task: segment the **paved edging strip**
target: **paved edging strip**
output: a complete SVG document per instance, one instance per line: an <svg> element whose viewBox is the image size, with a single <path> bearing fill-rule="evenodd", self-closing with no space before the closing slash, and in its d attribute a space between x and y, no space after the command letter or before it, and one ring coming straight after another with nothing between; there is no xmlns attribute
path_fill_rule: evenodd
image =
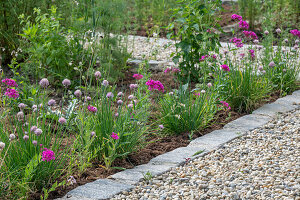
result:
<svg viewBox="0 0 300 200"><path fill-rule="evenodd" d="M213 131L190 142L190 144L186 147L181 147L174 150L158 156L154 158L147 164L137 166L132 169L128 169L113 175L106 179L99 179L96 181L78 187L67 193L65 197L59 199L63 200L69 199L72 200L95 200L108 199L124 191L128 191L134 188L137 183L142 180L147 172L153 176L157 176L169 171L173 168L184 164L187 158L194 159L198 157L203 156L242 135L252 130L260 127L266 124L274 118L279 113L284 113L296 109L300 104L300 89L291 95L281 98L270 104L266 104L254 111L250 114L237 119L225 125L223 129Z"/></svg>

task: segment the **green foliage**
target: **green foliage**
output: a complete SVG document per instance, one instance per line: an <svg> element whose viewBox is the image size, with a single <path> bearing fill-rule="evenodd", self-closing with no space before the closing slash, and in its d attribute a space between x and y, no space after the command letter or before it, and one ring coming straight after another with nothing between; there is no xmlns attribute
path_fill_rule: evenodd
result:
<svg viewBox="0 0 300 200"><path fill-rule="evenodd" d="M188 84L179 87L181 88L173 94L166 94L164 98L162 98L160 102L161 108L161 122L164 127L164 132L171 133L179 134L187 132L191 132L196 131L207 126L207 125L213 118L218 109L216 103L215 95L208 91L205 93L194 94L193 92L188 90Z"/></svg>

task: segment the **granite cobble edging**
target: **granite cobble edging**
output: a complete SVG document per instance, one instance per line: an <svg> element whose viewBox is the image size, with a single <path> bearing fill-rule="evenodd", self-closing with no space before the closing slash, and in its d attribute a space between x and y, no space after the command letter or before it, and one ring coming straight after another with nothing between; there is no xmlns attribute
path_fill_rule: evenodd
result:
<svg viewBox="0 0 300 200"><path fill-rule="evenodd" d="M188 158L193 159L203 156L212 151L250 131L266 124L274 118L275 118L278 113L284 113L296 109L300 104L300 90L299 90L290 95L280 98L273 103L264 105L256 110L251 114L239 118L225 125L223 129L213 131L190 142L190 144L186 147L182 147L158 156L154 158L147 164L137 166L132 169L128 169L113 175L106 179L101 179L78 187L66 194L68 195L58 200L64 200L68 199L73 200L93 200L108 199L119 193L133 189L138 182L145 178L146 173L150 174L154 176L160 175L171 170L173 168L184 164Z"/></svg>

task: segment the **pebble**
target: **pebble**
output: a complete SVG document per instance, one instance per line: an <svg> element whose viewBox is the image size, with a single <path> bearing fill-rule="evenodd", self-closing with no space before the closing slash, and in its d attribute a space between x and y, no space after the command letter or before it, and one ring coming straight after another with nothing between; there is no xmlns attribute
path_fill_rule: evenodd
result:
<svg viewBox="0 0 300 200"><path fill-rule="evenodd" d="M254 130L226 144L221 148L188 163L183 166L174 168L170 171L159 176L153 178L151 187L146 181L140 182L138 187L127 193L120 194L113 197L112 200L127 199L159 199L163 200L188 199L213 199L267 199L300 200L300 113L300 108L295 110L281 115L264 126Z"/></svg>

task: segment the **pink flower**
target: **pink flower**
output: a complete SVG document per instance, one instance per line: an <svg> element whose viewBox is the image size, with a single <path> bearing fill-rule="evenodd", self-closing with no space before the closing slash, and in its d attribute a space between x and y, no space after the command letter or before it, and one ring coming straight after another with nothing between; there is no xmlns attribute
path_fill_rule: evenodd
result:
<svg viewBox="0 0 300 200"><path fill-rule="evenodd" d="M115 133L113 131L111 137L116 140L119 139L119 136Z"/></svg>
<svg viewBox="0 0 300 200"><path fill-rule="evenodd" d="M281 29L277 28L276 31L277 34L280 34L281 33Z"/></svg>
<svg viewBox="0 0 300 200"><path fill-rule="evenodd" d="M54 106L56 103L57 102L53 99L50 99L48 102L49 107L50 106Z"/></svg>
<svg viewBox="0 0 300 200"><path fill-rule="evenodd" d="M299 37L300 39L300 31L296 29L292 30L289 32L295 36Z"/></svg>
<svg viewBox="0 0 300 200"><path fill-rule="evenodd" d="M239 28L246 29L250 28L249 27L249 25L246 21L242 21L242 19L239 23Z"/></svg>
<svg viewBox="0 0 300 200"><path fill-rule="evenodd" d="M164 129L164 126L163 125L159 125L160 130L161 129Z"/></svg>
<svg viewBox="0 0 300 200"><path fill-rule="evenodd" d="M269 63L269 67L274 67L275 65L274 61L272 61Z"/></svg>
<svg viewBox="0 0 300 200"><path fill-rule="evenodd" d="M223 69L225 71L230 71L229 65L228 67L225 63L224 65L221 65L221 69Z"/></svg>
<svg viewBox="0 0 300 200"><path fill-rule="evenodd" d="M44 148L44 151L42 153L42 161L45 161L50 162L51 160L55 160L55 155L53 151L51 150L46 149L48 148Z"/></svg>
<svg viewBox="0 0 300 200"><path fill-rule="evenodd" d="M217 57L214 53L211 57L214 59L218 58Z"/></svg>
<svg viewBox="0 0 300 200"><path fill-rule="evenodd" d="M25 108L27 105L23 103L21 103L17 106L21 109L25 109Z"/></svg>
<svg viewBox="0 0 300 200"><path fill-rule="evenodd" d="M67 88L67 87L71 85L71 81L68 79L64 79L62 82L63 86Z"/></svg>
<svg viewBox="0 0 300 200"><path fill-rule="evenodd" d="M58 122L61 124L65 124L67 122L65 118L64 117L60 117L62 118L59 118Z"/></svg>
<svg viewBox="0 0 300 200"><path fill-rule="evenodd" d="M175 73L179 73L181 70L178 68L172 68L172 71Z"/></svg>
<svg viewBox="0 0 300 200"><path fill-rule="evenodd" d="M88 105L87 109L91 112L96 113L97 112L97 108L90 105Z"/></svg>
<svg viewBox="0 0 300 200"><path fill-rule="evenodd" d="M230 42L235 43L235 46L238 47L243 47L242 39L240 38L235 38L237 37L230 39Z"/></svg>
<svg viewBox="0 0 300 200"><path fill-rule="evenodd" d="M169 73L172 69L169 67L165 69L164 72L165 74Z"/></svg>
<svg viewBox="0 0 300 200"><path fill-rule="evenodd" d="M242 16L241 16L234 14L231 16L231 19L235 20L236 19L240 21L242 21Z"/></svg>
<svg viewBox="0 0 300 200"><path fill-rule="evenodd" d="M150 81L149 79L146 83L146 85L150 86L148 88L148 90L152 91L150 90L156 90L164 92L164 88L163 84L159 81L155 81L150 79Z"/></svg>
<svg viewBox="0 0 300 200"><path fill-rule="evenodd" d="M212 83L208 83L207 85L209 88L212 87Z"/></svg>
<svg viewBox="0 0 300 200"><path fill-rule="evenodd" d="M202 57L198 60L201 62L203 61L208 57L210 56L208 55L203 55L205 56L200 56Z"/></svg>
<svg viewBox="0 0 300 200"><path fill-rule="evenodd" d="M115 95L111 92L108 92L106 96L108 98L113 98L114 96Z"/></svg>
<svg viewBox="0 0 300 200"><path fill-rule="evenodd" d="M49 86L49 82L48 79L44 78L40 80L39 84L42 88L46 88Z"/></svg>
<svg viewBox="0 0 300 200"><path fill-rule="evenodd" d="M130 86L129 86L131 90L138 88L138 84L130 84Z"/></svg>
<svg viewBox="0 0 300 200"><path fill-rule="evenodd" d="M82 92L80 90L76 90L74 93L75 96L79 98L82 94Z"/></svg>
<svg viewBox="0 0 300 200"><path fill-rule="evenodd" d="M143 75L139 74L134 74L133 77L134 78L137 80L139 80L143 78Z"/></svg>
<svg viewBox="0 0 300 200"><path fill-rule="evenodd" d="M243 31L243 32L245 36L245 37L254 39L258 39L257 35L253 32L251 31Z"/></svg>
<svg viewBox="0 0 300 200"><path fill-rule="evenodd" d="M106 87L110 84L109 83L107 80L103 80L102 85Z"/></svg>
<svg viewBox="0 0 300 200"><path fill-rule="evenodd" d="M96 81L97 80L101 78L101 72L100 71L96 71L94 75L96 77Z"/></svg>
<svg viewBox="0 0 300 200"><path fill-rule="evenodd" d="M18 85L15 80L6 78L2 80L2 83L6 84L7 86L14 87L18 87Z"/></svg>
<svg viewBox="0 0 300 200"><path fill-rule="evenodd" d="M19 92L17 90L9 88L8 87L5 93L5 95L9 97L10 98L12 98L17 99L19 96Z"/></svg>
<svg viewBox="0 0 300 200"><path fill-rule="evenodd" d="M220 103L222 103L225 108L226 106L229 111L231 108L227 102L225 101L220 101Z"/></svg>
<svg viewBox="0 0 300 200"><path fill-rule="evenodd" d="M252 59L256 58L255 57L255 53L253 49L250 49L249 52L251 56Z"/></svg>

